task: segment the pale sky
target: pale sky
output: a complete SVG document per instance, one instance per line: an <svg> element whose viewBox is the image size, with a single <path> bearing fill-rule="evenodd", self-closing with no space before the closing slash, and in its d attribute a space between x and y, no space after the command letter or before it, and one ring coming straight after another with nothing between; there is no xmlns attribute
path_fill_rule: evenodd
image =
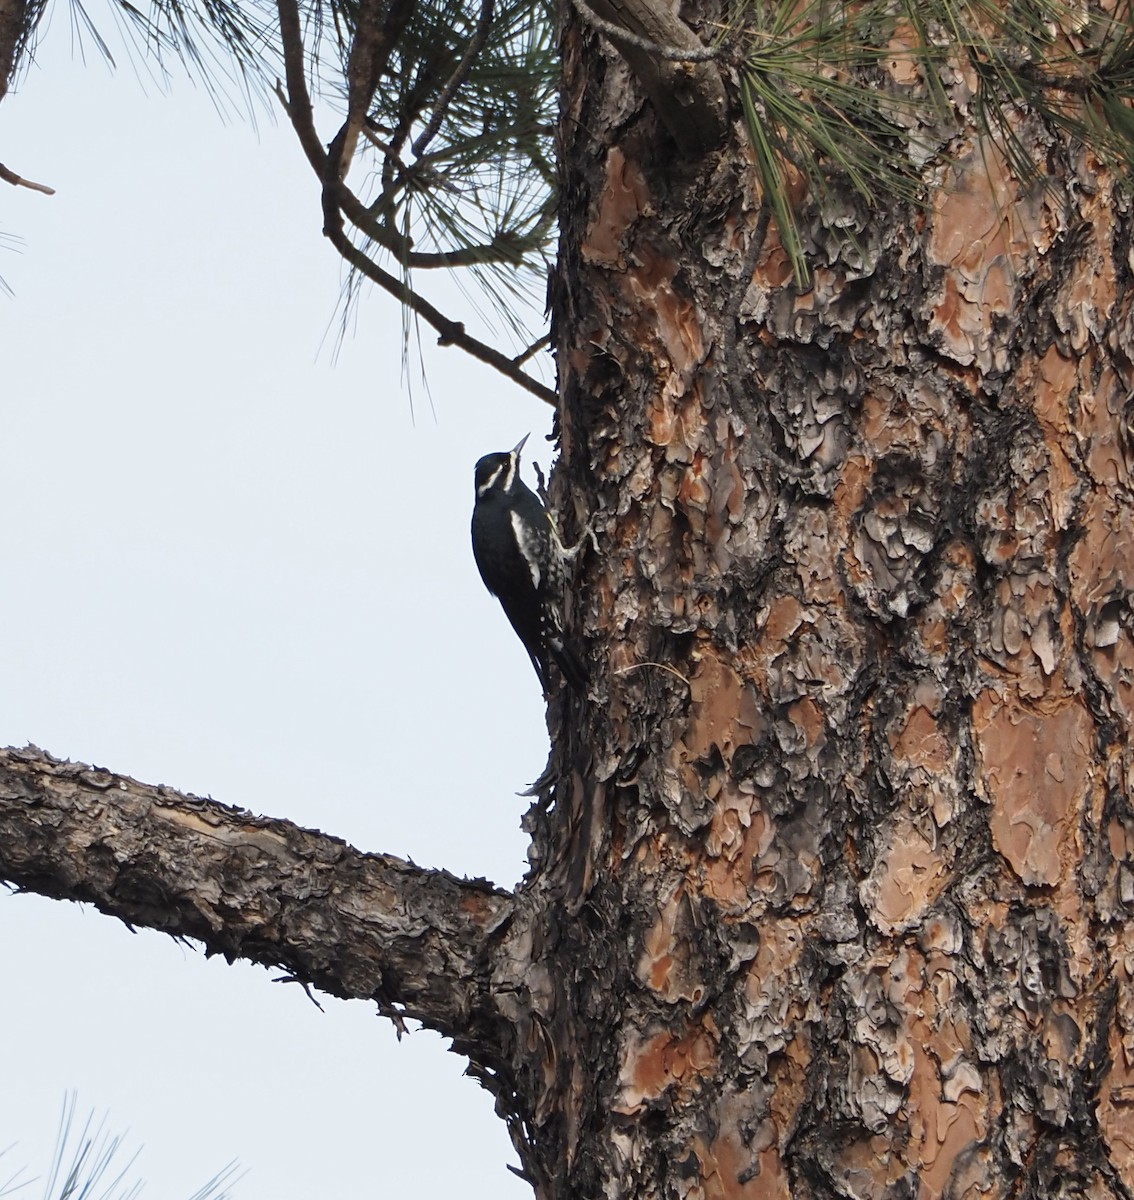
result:
<svg viewBox="0 0 1134 1200"><path fill-rule="evenodd" d="M74 57L66 7L57 8L34 67L0 106L0 162L58 189L54 198L3 186L0 232L24 238L21 254L0 249L0 273L15 293L0 299L4 585L0 591L0 744L23 744L322 829L361 847L512 885L526 869L520 790L540 773L547 755L542 698L527 657L475 572L468 538L474 460L533 431L529 448L547 469L549 409L424 331L430 395L415 377L412 403L402 375L398 305L374 290L335 361L340 261L321 235L318 189L289 127L219 118L207 95L178 76L167 96L121 59L117 73ZM4 1033L0 1108L0 1185L19 1168L43 1175L64 1095L73 1089L140 1153L136 1169L151 1200L181 1200L234 1158L247 1173L232 1193L241 1200L310 1200L323 1197L528 1198L530 1189L504 1168L517 1159L491 1102L435 1034L417 1032L400 1043L371 1005L321 998L326 1012L264 970L224 962L77 906L0 893L0 1019ZM431 293L461 317L459 293ZM15 1194L39 1199L43 1180Z"/></svg>

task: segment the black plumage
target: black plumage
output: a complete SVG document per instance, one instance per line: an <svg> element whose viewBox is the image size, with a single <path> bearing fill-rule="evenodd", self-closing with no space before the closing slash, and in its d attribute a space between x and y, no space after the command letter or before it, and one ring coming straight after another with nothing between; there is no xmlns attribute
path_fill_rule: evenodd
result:
<svg viewBox="0 0 1134 1200"><path fill-rule="evenodd" d="M550 692L549 659L553 659L569 685L577 691L585 691L586 677L583 665L564 637L561 619L561 605L565 574L563 552L542 502L522 481L519 471L520 455L526 436L511 452L495 452L479 459L475 469L476 496L472 521L473 554L486 588L497 597L530 658L546 695Z"/></svg>

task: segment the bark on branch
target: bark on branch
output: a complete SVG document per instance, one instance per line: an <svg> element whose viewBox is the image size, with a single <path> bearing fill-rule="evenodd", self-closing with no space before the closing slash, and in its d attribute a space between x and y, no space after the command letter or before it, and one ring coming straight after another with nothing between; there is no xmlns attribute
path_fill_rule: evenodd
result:
<svg viewBox="0 0 1134 1200"><path fill-rule="evenodd" d="M508 1034L491 995L492 950L512 917L513 897L482 880L461 880L443 871L422 869L392 856L362 853L337 838L162 787L154 787L80 763L62 762L33 747L0 750L0 880L53 898L85 901L127 923L199 940L208 952L282 968L297 979L338 997L373 999L395 1019L405 1015L481 1051L477 1058L492 1064Z"/></svg>
<svg viewBox="0 0 1134 1200"><path fill-rule="evenodd" d="M546 932L539 928L548 900L529 887L508 893L482 880L461 880L444 871L423 869L392 856L364 853L328 835L78 763L60 761L36 747L0 749L0 882L53 898L87 902L127 923L199 940L207 951L283 969L297 981L346 999L371 999L397 1024L409 1017L453 1039L453 1050L470 1058L467 1072L492 1093L524 1165L525 1179L546 1177L530 1128L557 1077L557 1061L571 1062L568 1046L552 1047L547 1031L567 1009L562 980L545 961Z"/></svg>
<svg viewBox="0 0 1134 1200"><path fill-rule="evenodd" d="M23 178L0 162L0 180L7 182L17 187L21 186L48 195L55 195L55 189L47 185L42 184Z"/></svg>
<svg viewBox="0 0 1134 1200"><path fill-rule="evenodd" d="M25 0L0 0L0 100L5 96L19 63L19 51L27 36L27 8Z"/></svg>
<svg viewBox="0 0 1134 1200"><path fill-rule="evenodd" d="M602 32L615 44L654 105L658 115L681 150L688 157L699 157L718 147L725 136L728 104L720 69L713 60L720 52L703 44L698 36L663 0L583 0L574 0L574 6L584 20Z"/></svg>

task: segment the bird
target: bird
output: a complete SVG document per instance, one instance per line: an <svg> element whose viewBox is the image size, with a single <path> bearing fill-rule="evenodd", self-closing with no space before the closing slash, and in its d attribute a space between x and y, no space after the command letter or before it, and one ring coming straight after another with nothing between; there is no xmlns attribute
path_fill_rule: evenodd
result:
<svg viewBox="0 0 1134 1200"><path fill-rule="evenodd" d="M485 587L498 599L508 619L527 652L546 696L552 694L549 661L553 659L571 690L585 692L587 679L582 660L569 644L563 630L560 606L565 582L565 553L545 507L520 478L520 456L529 434L510 451L493 452L480 458L475 467L475 498L471 529L474 558Z"/></svg>

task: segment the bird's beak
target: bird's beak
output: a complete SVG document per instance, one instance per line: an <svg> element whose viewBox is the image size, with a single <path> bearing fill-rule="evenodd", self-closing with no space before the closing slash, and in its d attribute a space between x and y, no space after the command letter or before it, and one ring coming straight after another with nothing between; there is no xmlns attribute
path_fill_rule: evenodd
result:
<svg viewBox="0 0 1134 1200"><path fill-rule="evenodd" d="M511 452L512 456L518 458L520 453L526 442L530 436L530 432L520 440Z"/></svg>

